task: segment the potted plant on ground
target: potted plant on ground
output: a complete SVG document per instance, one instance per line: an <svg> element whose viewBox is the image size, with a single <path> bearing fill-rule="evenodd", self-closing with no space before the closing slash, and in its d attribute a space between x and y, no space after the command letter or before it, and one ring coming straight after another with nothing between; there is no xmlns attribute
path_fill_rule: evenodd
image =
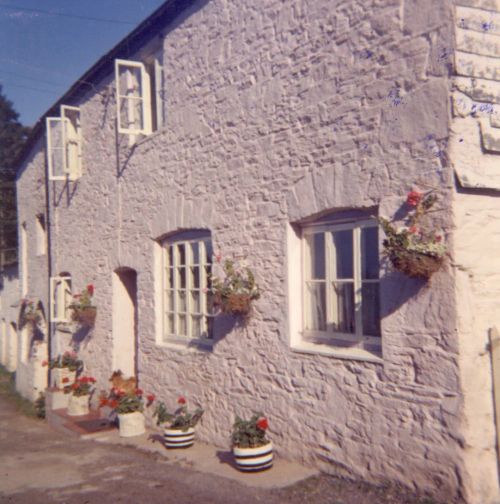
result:
<svg viewBox="0 0 500 504"><path fill-rule="evenodd" d="M145 433L145 418L143 413L144 409L152 404L155 398L153 394L147 395L145 400L143 391L139 388L128 390L113 387L108 395L102 394L100 400L100 406L109 406L116 412L119 423L119 431L121 437L131 437L140 435Z"/></svg>
<svg viewBox="0 0 500 504"><path fill-rule="evenodd" d="M194 442L195 430L196 425L203 415L204 410L199 408L193 413L189 413L187 409L187 401L182 395L177 401L179 406L174 413L169 413L164 403L160 402L157 406L153 415L155 417L157 417L157 425L163 425L165 446L169 448L186 448L192 446Z"/></svg>
<svg viewBox="0 0 500 504"><path fill-rule="evenodd" d="M92 304L92 300L94 292L94 286L90 283L81 293L73 295L73 300L69 306L72 311L71 316L72 320L86 327L94 327L96 318L97 308Z"/></svg>
<svg viewBox="0 0 500 504"><path fill-rule="evenodd" d="M256 472L271 468L273 463L273 443L266 438L266 431L268 427L268 420L260 413L255 413L250 420L244 420L237 416L233 428L233 432L231 437L234 457L238 469L245 472Z"/></svg>
<svg viewBox="0 0 500 504"><path fill-rule="evenodd" d="M407 194L406 204L410 209L407 219L408 226L398 228L386 218L380 217L379 221L387 237L383 240L384 251L395 269L411 277L429 279L434 273L440 269L443 263L446 250L443 240L442 235L432 230L425 229L421 222L437 201L437 197L430 191L423 193L412 191Z"/></svg>
<svg viewBox="0 0 500 504"><path fill-rule="evenodd" d="M41 364L48 365L51 370L52 385L57 388L62 389L73 384L76 378L77 373L83 369L83 362L79 360L76 353L71 351L66 351L63 355L60 354L55 358L47 362L46 361Z"/></svg>
<svg viewBox="0 0 500 504"><path fill-rule="evenodd" d="M76 379L69 389L70 395L67 411L68 415L75 416L85 415L89 413L89 404L90 398L94 390L94 385L96 381L93 377L87 376L83 376Z"/></svg>
<svg viewBox="0 0 500 504"><path fill-rule="evenodd" d="M235 265L234 261L228 259L224 261L222 268L224 274L223 278L211 275L211 288L207 290L212 293L214 297L214 307L219 308L222 313L245 317L249 315L251 310L252 302L260 298L261 293L252 271L248 268L242 268ZM220 263L221 259L219 254L215 259Z"/></svg>

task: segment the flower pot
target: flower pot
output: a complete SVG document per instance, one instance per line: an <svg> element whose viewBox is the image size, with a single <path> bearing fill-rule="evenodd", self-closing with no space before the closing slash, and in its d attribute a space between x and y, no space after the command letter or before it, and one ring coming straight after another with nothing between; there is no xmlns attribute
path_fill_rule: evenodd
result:
<svg viewBox="0 0 500 504"><path fill-rule="evenodd" d="M120 437L131 437L140 435L145 433L145 418L142 412L137 411L130 413L122 414L118 414L119 424L119 431Z"/></svg>
<svg viewBox="0 0 500 504"><path fill-rule="evenodd" d="M72 308L72 314L71 316L72 320L84 326L90 327L94 327L97 311L97 307L87 307L83 308Z"/></svg>
<svg viewBox="0 0 500 504"><path fill-rule="evenodd" d="M89 413L89 395L77 396L71 394L69 400L68 404L67 413L70 416L78 416L85 415Z"/></svg>
<svg viewBox="0 0 500 504"><path fill-rule="evenodd" d="M393 253L389 255L389 257L395 269L411 277L428 279L441 268L443 261L443 257L421 253L404 249L399 249Z"/></svg>
<svg viewBox="0 0 500 504"><path fill-rule="evenodd" d="M265 445L254 448L249 448L233 447L233 452L236 464L239 470L246 472L257 472L271 468L273 463L273 446L271 441Z"/></svg>
<svg viewBox="0 0 500 504"><path fill-rule="evenodd" d="M53 386L60 389L64 389L64 387L69 386L73 384L76 378L76 371L72 371L67 368L53 368L51 372Z"/></svg>
<svg viewBox="0 0 500 504"><path fill-rule="evenodd" d="M166 447L171 448L186 448L192 446L194 442L195 429L191 427L184 431L177 429L164 428L164 442Z"/></svg>

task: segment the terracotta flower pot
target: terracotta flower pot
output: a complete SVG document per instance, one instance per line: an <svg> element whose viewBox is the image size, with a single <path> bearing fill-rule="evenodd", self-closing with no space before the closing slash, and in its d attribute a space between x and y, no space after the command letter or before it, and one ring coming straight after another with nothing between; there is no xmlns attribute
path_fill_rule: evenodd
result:
<svg viewBox="0 0 500 504"><path fill-rule="evenodd" d="M254 448L249 448L233 447L233 452L236 464L239 470L246 472L257 472L271 468L273 463L273 446L271 441L265 445Z"/></svg>
<svg viewBox="0 0 500 504"><path fill-rule="evenodd" d="M118 414L119 424L119 431L120 437L131 437L140 435L145 433L145 418L142 412L137 411L130 413L122 414Z"/></svg>
<svg viewBox="0 0 500 504"><path fill-rule="evenodd" d="M72 385L75 381L76 377L76 371L72 371L68 368L53 368L51 372L52 380L52 385L57 388L64 389L64 387Z"/></svg>
<svg viewBox="0 0 500 504"><path fill-rule="evenodd" d="M192 446L194 442L195 432L195 428L189 428L185 431L177 429L164 428L164 439L165 445L169 448L186 448Z"/></svg>
<svg viewBox="0 0 500 504"><path fill-rule="evenodd" d="M89 413L89 395L77 396L71 394L68 403L67 414L71 416L78 416L85 415Z"/></svg>

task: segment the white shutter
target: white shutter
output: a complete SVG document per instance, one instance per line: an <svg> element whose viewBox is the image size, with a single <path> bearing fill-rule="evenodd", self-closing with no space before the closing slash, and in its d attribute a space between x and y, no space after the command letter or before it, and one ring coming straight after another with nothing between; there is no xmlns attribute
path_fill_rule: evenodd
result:
<svg viewBox="0 0 500 504"><path fill-rule="evenodd" d="M69 313L68 306L71 301L71 277L50 277L50 313L52 322L66 322L69 320L68 311Z"/></svg>
<svg viewBox="0 0 500 504"><path fill-rule="evenodd" d="M146 71L144 64L139 62L116 59L115 65L117 116L118 132L131 135L146 134L151 131L150 92L149 78Z"/></svg>
<svg viewBox="0 0 500 504"><path fill-rule="evenodd" d="M165 102L163 84L164 84L163 73L163 67L158 56L154 60L154 85L155 101L154 99L155 106L156 126L156 130L160 129L164 124L164 104Z"/></svg>
<svg viewBox="0 0 500 504"><path fill-rule="evenodd" d="M47 159L49 175L49 180L66 180L67 176L64 170L64 148L63 137L62 118L46 117Z"/></svg>
<svg viewBox="0 0 500 504"><path fill-rule="evenodd" d="M75 180L81 176L81 159L82 161L81 146L82 142L81 137L80 108L63 105L61 107L62 129L63 153L63 168L65 173L69 176L70 180Z"/></svg>

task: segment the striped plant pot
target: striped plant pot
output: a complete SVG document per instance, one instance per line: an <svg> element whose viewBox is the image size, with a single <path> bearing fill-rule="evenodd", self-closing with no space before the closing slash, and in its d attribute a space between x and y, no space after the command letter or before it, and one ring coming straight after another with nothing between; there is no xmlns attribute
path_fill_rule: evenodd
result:
<svg viewBox="0 0 500 504"><path fill-rule="evenodd" d="M271 468L273 463L273 446L271 441L265 445L255 448L247 448L233 447L233 452L238 469L245 472L256 472Z"/></svg>
<svg viewBox="0 0 500 504"><path fill-rule="evenodd" d="M189 428L185 431L177 429L164 428L164 438L165 446L169 448L186 448L192 446L194 442L195 430L194 428Z"/></svg>

